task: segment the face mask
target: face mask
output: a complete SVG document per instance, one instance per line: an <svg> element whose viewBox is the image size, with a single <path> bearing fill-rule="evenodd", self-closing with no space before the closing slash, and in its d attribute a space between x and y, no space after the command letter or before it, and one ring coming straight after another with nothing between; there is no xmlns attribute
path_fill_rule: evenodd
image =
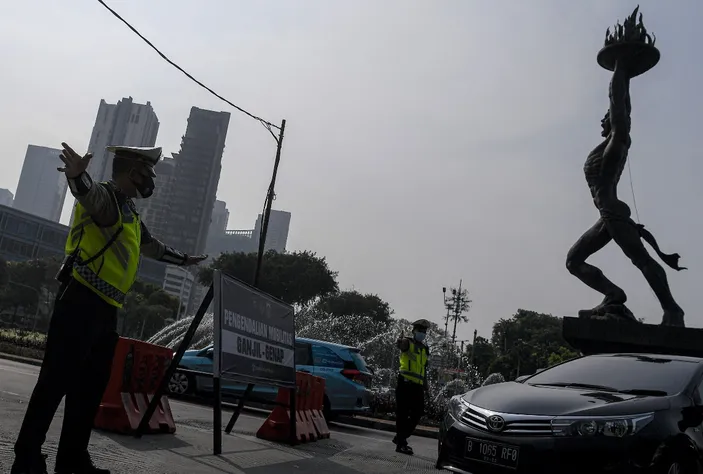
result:
<svg viewBox="0 0 703 474"><path fill-rule="evenodd" d="M418 332L417 331L414 335L415 340L419 341L417 342L422 342L425 338L426 337L426 333Z"/></svg>
<svg viewBox="0 0 703 474"><path fill-rule="evenodd" d="M136 198L140 199L144 199L148 198L152 196L155 188L154 180L149 176L141 175L141 182L139 183L130 177L131 182L135 186L137 193Z"/></svg>

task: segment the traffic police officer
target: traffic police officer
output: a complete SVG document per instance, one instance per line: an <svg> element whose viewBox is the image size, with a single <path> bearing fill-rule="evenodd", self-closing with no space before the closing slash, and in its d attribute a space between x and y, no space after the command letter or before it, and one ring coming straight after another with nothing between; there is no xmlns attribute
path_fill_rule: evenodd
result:
<svg viewBox="0 0 703 474"><path fill-rule="evenodd" d="M400 350L400 364L396 392L396 435L393 440L396 445L396 452L412 455L413 451L406 440L411 436L424 412L424 398L428 388L428 382L426 376L427 363L429 358L429 347L423 342L431 323L424 319L413 322L412 337L400 337L397 341L397 346Z"/></svg>
<svg viewBox="0 0 703 474"><path fill-rule="evenodd" d="M86 171L92 155L81 156L65 143L60 157L65 166L57 169L65 174L72 194L77 199L69 236L65 247L66 257L57 277L61 284L55 303L47 337L44 360L15 445L15 459L11 474L47 474L46 457L41 451L49 427L62 399L66 397L64 419L57 455L55 472L59 474L109 474L109 470L96 468L87 450L94 420L111 373L112 361L118 338L116 330L117 314L136 278L141 254L174 265L192 265L203 261L207 256L189 256L169 247L152 237L140 218L132 198L149 198L154 192L154 167L161 158L161 148L121 147L108 147L108 151L114 153L112 168L113 180L105 183L95 183Z"/></svg>

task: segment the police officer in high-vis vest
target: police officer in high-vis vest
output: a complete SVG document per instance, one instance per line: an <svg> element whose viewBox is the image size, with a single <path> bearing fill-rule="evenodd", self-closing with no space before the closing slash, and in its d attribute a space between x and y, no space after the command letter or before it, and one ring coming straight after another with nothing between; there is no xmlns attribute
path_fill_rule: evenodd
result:
<svg viewBox="0 0 703 474"><path fill-rule="evenodd" d="M413 451L407 441L414 431L424 412L424 399L428 386L426 375L429 356L429 348L424 342L430 323L424 319L413 322L412 337L400 337L397 341L397 346L400 350L400 364L396 392L396 435L393 440L396 445L396 452L412 455Z"/></svg>
<svg viewBox="0 0 703 474"><path fill-rule="evenodd" d="M86 171L91 158L90 153L82 157L64 142L61 156L64 166L57 169L65 174L71 192L77 201L65 250L66 257L57 277L60 283L47 336L44 360L15 447L15 459L11 474L47 474L46 457L41 450L54 415L65 395L65 411L54 471L59 474L108 474L109 470L96 468L88 452L88 446L94 420L111 373L112 361L117 341L117 313L136 278L141 255L176 265L193 265L204 260L206 256L189 256L169 247L152 237L140 218L132 198L149 198L154 190L154 167L161 158L161 148L108 147L108 151L114 153L111 182L95 183Z"/></svg>

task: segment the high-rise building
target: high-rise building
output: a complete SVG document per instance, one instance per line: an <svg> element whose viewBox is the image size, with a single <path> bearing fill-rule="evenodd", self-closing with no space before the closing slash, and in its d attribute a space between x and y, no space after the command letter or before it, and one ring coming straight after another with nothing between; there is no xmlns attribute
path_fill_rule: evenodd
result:
<svg viewBox="0 0 703 474"><path fill-rule="evenodd" d="M169 203L173 211L169 217L162 239L169 244L191 255L204 253L221 170L221 163L230 117L229 112L216 112L192 107L188 120L186 132L182 139L180 151L176 159L173 182L171 186Z"/></svg>
<svg viewBox="0 0 703 474"><path fill-rule="evenodd" d="M11 207L13 206L14 195L13 194L10 190L2 188L0 188L0 205Z"/></svg>
<svg viewBox="0 0 703 474"><path fill-rule="evenodd" d="M106 181L111 178L112 170L112 153L105 152L106 147L110 145L155 147L159 126L159 121L150 103L142 104L134 103L132 97L122 99L115 104L109 104L103 99L100 103L94 127L91 136L88 149L93 155L88 171L95 181Z"/></svg>
<svg viewBox="0 0 703 474"><path fill-rule="evenodd" d="M192 290L195 284L195 279L194 275L184 268L179 266L169 265L166 270L163 286L165 292L179 299L180 305L176 320L179 320L187 315L188 304L191 298Z"/></svg>
<svg viewBox="0 0 703 474"><path fill-rule="evenodd" d="M59 157L62 150L32 145L28 145L13 205L17 209L55 222L59 222L67 190L68 184L63 174L56 170L62 163Z"/></svg>
<svg viewBox="0 0 703 474"><path fill-rule="evenodd" d="M205 249L206 253L210 253L210 249L217 245L217 243L225 234L230 214L225 202L217 200L213 208L208 234L206 247Z"/></svg>
<svg viewBox="0 0 703 474"><path fill-rule="evenodd" d="M291 213L286 211L272 210L270 215L265 244L265 251L272 250L281 253L285 252L290 225L291 217ZM262 215L259 214L254 228L253 237L258 248L262 224Z"/></svg>
<svg viewBox="0 0 703 474"><path fill-rule="evenodd" d="M213 208L209 232L216 235L223 234L226 230L230 214L225 201L216 200Z"/></svg>
<svg viewBox="0 0 703 474"><path fill-rule="evenodd" d="M155 187L153 195L147 199L136 200L136 204L143 220L149 229L150 233L162 241L165 237L167 223L175 211L170 201L173 184L177 154L173 154L173 158L165 158L157 163L154 169L156 173L155 183Z"/></svg>

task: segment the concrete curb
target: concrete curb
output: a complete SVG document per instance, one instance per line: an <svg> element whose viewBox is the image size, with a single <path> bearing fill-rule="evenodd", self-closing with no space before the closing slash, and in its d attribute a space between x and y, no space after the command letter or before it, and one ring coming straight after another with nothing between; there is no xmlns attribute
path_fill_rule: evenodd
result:
<svg viewBox="0 0 703 474"><path fill-rule="evenodd" d="M42 364L42 360L35 359L6 353L0 353L0 359L10 360L11 361L40 367Z"/></svg>
<svg viewBox="0 0 703 474"><path fill-rule="evenodd" d="M360 427L389 432L395 432L395 423L388 420L374 420L366 417L362 418L347 416L339 416L336 420L331 423L335 424L346 425L356 427ZM12 354L0 353L0 359L10 360L11 361L39 367L42 365L42 361L37 359L29 358ZM433 439L438 439L438 431L433 430L425 427L417 427L413 435ZM267 417L271 410L263 408L245 406L242 411L259 416ZM202 404L203 400L196 397L169 397L175 400L198 404ZM230 408L234 408L235 404L223 403L223 407Z"/></svg>

